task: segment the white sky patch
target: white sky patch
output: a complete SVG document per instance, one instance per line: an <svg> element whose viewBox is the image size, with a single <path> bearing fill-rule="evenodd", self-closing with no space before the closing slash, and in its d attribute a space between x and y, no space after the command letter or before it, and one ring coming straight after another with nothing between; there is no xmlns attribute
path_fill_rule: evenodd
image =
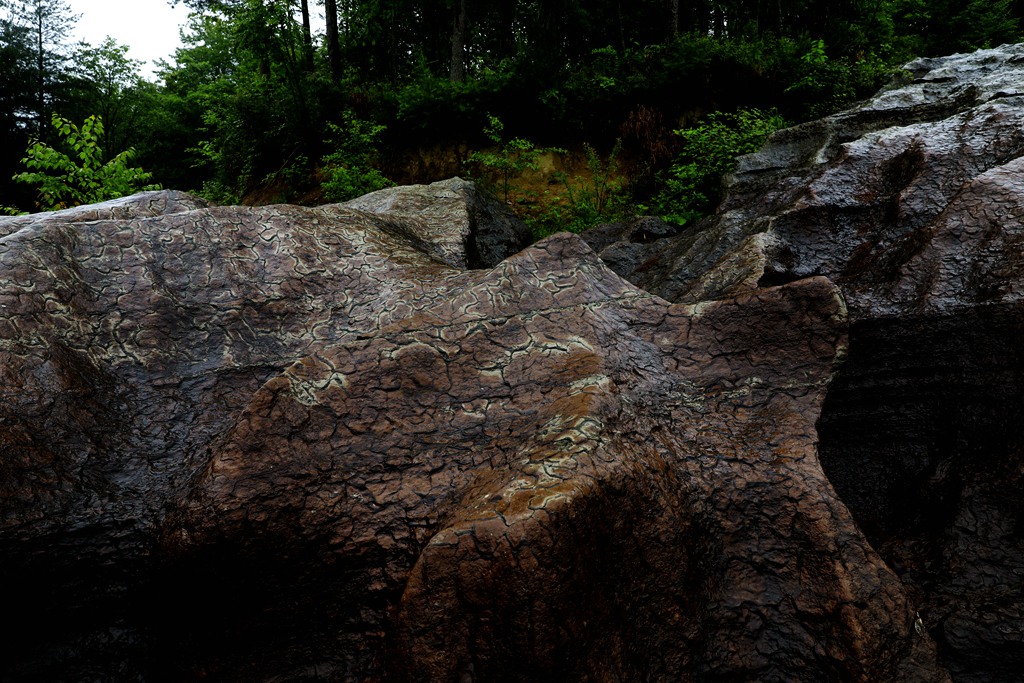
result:
<svg viewBox="0 0 1024 683"><path fill-rule="evenodd" d="M173 8L168 0L66 0L73 13L81 15L71 37L74 41L83 40L97 47L109 35L119 44L130 46L129 57L144 62L141 70L143 77L153 80L156 60L163 59L173 63L172 54L181 45L179 30L187 22L188 10L182 3Z"/></svg>

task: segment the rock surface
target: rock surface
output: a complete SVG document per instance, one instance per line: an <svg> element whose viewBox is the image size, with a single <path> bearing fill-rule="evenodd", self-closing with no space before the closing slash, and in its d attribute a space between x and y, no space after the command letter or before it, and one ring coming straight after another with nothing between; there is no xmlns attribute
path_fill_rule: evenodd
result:
<svg viewBox="0 0 1024 683"><path fill-rule="evenodd" d="M640 287L679 303L749 294L814 276L826 276L840 288L850 309L850 355L829 392L819 424L824 470L865 533L922 604L921 616L956 681L1017 681L1024 666L1024 439L1024 352L1020 343L1024 314L1024 45L909 63L903 79L853 110L777 133L759 153L742 158L719 213L689 232L660 242L646 260L615 269Z"/></svg>
<svg viewBox="0 0 1024 683"><path fill-rule="evenodd" d="M862 535L818 465L815 423L846 338L846 308L837 288L821 277L719 301L672 305L621 280L577 236L557 235L482 270L459 269L443 230L452 223L341 207L208 207L172 192L79 210L0 222L0 363L4 376L0 416L0 562L8 620L19 627L2 654L5 680L336 681L739 681L945 681L929 636L914 629L917 603Z"/></svg>
<svg viewBox="0 0 1024 683"><path fill-rule="evenodd" d="M620 222L601 224L584 232L581 237L613 271L624 276L628 276L640 269L650 260L657 257L664 248L672 243L671 238L679 233L679 229L657 217L643 216Z"/></svg>
<svg viewBox="0 0 1024 683"><path fill-rule="evenodd" d="M1021 201L1024 138L1024 46L908 64L906 79L854 110L778 133L762 152L744 159L718 215L676 237L654 220L606 227L582 239L560 234L521 251L524 230L463 180L382 191L341 207L214 207L177 192L152 193L52 214L0 219L0 566L6 620L16 628L0 649L2 681L763 681L1013 681L1024 667L1024 493Z"/></svg>
<svg viewBox="0 0 1024 683"><path fill-rule="evenodd" d="M483 191L473 183L459 178L452 178L427 185L402 186L380 190L346 202L343 206L373 213L388 215L390 219L408 222L416 234L440 250L441 258L457 268L482 268L495 266L508 255L528 246L531 240L531 230L495 197Z"/></svg>

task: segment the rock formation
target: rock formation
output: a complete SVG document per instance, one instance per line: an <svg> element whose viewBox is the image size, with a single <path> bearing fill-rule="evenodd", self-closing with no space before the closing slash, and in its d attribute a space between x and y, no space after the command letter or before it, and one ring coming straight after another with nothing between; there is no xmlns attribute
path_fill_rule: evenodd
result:
<svg viewBox="0 0 1024 683"><path fill-rule="evenodd" d="M447 215L428 243L412 231L423 223L400 216L383 217L342 207L245 209L210 206L180 193L164 191L66 211L0 220L0 492L0 558L9 616L22 627L12 641L13 679L79 680L125 670L153 674L169 666L151 653L166 642L147 636L166 620L149 603L174 590L174 578L160 586L159 531L167 509L175 506L208 458L210 445L229 428L262 385L291 364L330 343L365 335L412 312L407 300L426 306L443 293L415 284L451 267L442 258L468 259L451 246L470 234L469 216L476 216L471 236L512 254L523 245L508 229L510 213L488 223L489 206L464 205L462 223ZM434 189L446 199L454 183L448 181Z"/></svg>
<svg viewBox="0 0 1024 683"><path fill-rule="evenodd" d="M745 159L719 214L693 231L669 238L662 224L640 222L581 238L562 233L522 250L523 227L461 180L376 193L342 206L214 207L177 192L149 193L96 206L0 221L0 563L6 614L17 630L0 653L0 680L147 681L945 681L1012 680L1021 664L1021 380L1017 185L1024 48L911 63L905 83L846 113L778 134L762 153Z"/></svg>
<svg viewBox="0 0 1024 683"><path fill-rule="evenodd" d="M483 270L457 268L466 225L437 221L335 207L207 207L172 192L7 222L0 252L3 318L3 561L10 615L22 626L7 659L11 679L522 681L551 680L933 680L940 677L928 637L913 630L916 605L857 529L817 464L814 423L845 337L845 307L834 286L820 277L736 299L674 306L622 281L575 236L558 235Z"/></svg>
<svg viewBox="0 0 1024 683"><path fill-rule="evenodd" d="M1020 343L1024 314L1024 45L908 63L903 78L858 108L777 133L759 153L742 158L719 213L693 230L650 243L624 236L598 245L616 271L648 290L679 303L741 295L814 276L826 276L841 289L850 311L850 353L829 393L819 425L824 470L864 532L921 603L922 618L957 681L1012 681L1024 670L1024 539L1022 522L1024 471L1024 359ZM623 261L618 254L642 248L645 258Z"/></svg>
<svg viewBox="0 0 1024 683"><path fill-rule="evenodd" d="M495 266L506 257L531 243L530 229L513 215L506 206L471 182L456 178L430 184L383 189L346 202L343 206L373 213L381 214L413 224L415 235L442 249L442 258L457 268L482 268Z"/></svg>

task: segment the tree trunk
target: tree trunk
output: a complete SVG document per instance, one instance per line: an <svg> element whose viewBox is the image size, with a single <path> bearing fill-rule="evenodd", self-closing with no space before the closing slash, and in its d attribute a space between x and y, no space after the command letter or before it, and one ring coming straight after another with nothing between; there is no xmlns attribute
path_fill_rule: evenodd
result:
<svg viewBox="0 0 1024 683"><path fill-rule="evenodd" d="M620 43L621 49L624 53L627 49L627 45L625 29L625 22L623 21L622 8L622 3L621 0L616 3L617 22L619 27L620 37Z"/></svg>
<svg viewBox="0 0 1024 683"><path fill-rule="evenodd" d="M326 43L328 59L332 80L336 83L340 82L342 74L338 21L337 0L325 0L326 30Z"/></svg>
<svg viewBox="0 0 1024 683"><path fill-rule="evenodd" d="M455 0L453 7L453 25L451 41L451 59L450 80L454 83L459 83L463 81L465 76L465 40L466 6L465 0Z"/></svg>
<svg viewBox="0 0 1024 683"><path fill-rule="evenodd" d="M707 35L709 32L709 27L710 11L705 2L702 1L694 4L694 28L697 33L701 35Z"/></svg>
<svg viewBox="0 0 1024 683"><path fill-rule="evenodd" d="M516 13L517 2L514 0L506 0L499 4L500 21L499 38L499 59L508 58L515 56L517 50L517 46L515 33Z"/></svg>
<svg viewBox="0 0 1024 683"><path fill-rule="evenodd" d="M37 8L36 18L37 22L36 27L37 51L37 85L38 111L37 134L41 139L45 139L46 124L45 89L45 64L44 60L45 56L44 45L44 28L42 11Z"/></svg>
<svg viewBox="0 0 1024 683"><path fill-rule="evenodd" d="M679 0L669 0L670 17L669 30L669 37L673 38L679 35Z"/></svg>
<svg viewBox="0 0 1024 683"><path fill-rule="evenodd" d="M303 26L303 35L304 57L305 67L307 71L312 72L314 68L314 63L311 32L311 24L308 0L301 0L301 10Z"/></svg>

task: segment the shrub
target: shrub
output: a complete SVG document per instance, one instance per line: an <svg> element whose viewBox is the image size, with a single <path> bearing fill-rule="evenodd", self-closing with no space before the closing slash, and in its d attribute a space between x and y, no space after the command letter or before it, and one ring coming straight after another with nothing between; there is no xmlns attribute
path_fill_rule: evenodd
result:
<svg viewBox="0 0 1024 683"><path fill-rule="evenodd" d="M621 217L624 210L624 183L619 173L619 161L622 145L621 140L617 140L607 159L603 159L591 145L585 143L583 147L586 159L589 178L577 177L571 180L564 172L556 175L566 189L566 197L571 208L571 221L563 228L575 232L580 232L598 223Z"/></svg>
<svg viewBox="0 0 1024 683"><path fill-rule="evenodd" d="M379 137L386 127L357 117L350 111L344 111L343 116L343 125L327 124L333 136L325 142L336 150L322 158L324 179L322 185L325 198L331 202L342 202L393 185L373 164L377 156L377 144Z"/></svg>
<svg viewBox="0 0 1024 683"><path fill-rule="evenodd" d="M733 170L738 156L756 151L772 132L786 126L786 121L775 111L764 112L756 109L742 109L734 113L715 112L707 116L703 123L693 128L674 131L682 140L682 150L660 182L660 189L652 199L650 206L640 208L660 215L668 222L683 226L709 213L720 199L722 177Z"/></svg>
<svg viewBox="0 0 1024 683"><path fill-rule="evenodd" d="M48 211L109 200L132 194L140 190L159 189L158 185L144 185L152 175L129 165L136 155L133 148L123 151L104 163L99 141L103 135L102 119L98 116L89 116L80 127L54 113L52 117L52 124L70 151L69 155L39 141L31 143L22 162L30 170L13 176L15 181L39 185L38 205L41 210Z"/></svg>
<svg viewBox="0 0 1024 683"><path fill-rule="evenodd" d="M469 162L474 162L495 173L500 179L504 200L508 203L511 180L528 170L538 170L540 154L549 151L561 152L562 150L552 148L548 149L538 147L531 141L521 138L503 139L504 124L498 117L488 114L488 123L484 128L484 134L495 144L495 150L486 152L473 152L468 158Z"/></svg>

